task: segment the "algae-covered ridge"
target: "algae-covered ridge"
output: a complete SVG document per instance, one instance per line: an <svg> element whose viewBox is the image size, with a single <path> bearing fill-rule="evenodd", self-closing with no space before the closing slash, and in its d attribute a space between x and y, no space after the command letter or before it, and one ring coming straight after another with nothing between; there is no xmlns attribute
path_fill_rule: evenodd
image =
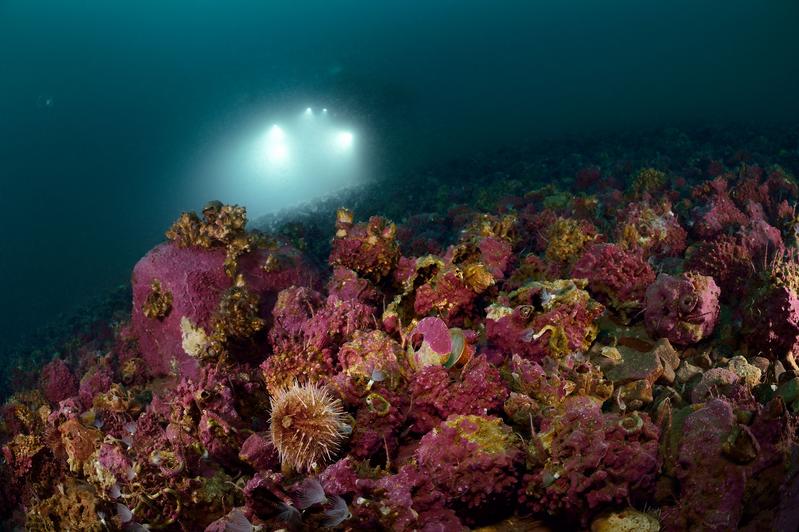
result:
<svg viewBox="0 0 799 532"><path fill-rule="evenodd" d="M669 530L796 529L795 500L799 450L799 283L795 207L799 194L790 156L760 141L759 151L691 145L661 142L659 156L621 144L559 166L557 183L543 175L518 173L490 184L469 180L447 200L428 175L420 213L393 201L390 209L340 197L306 216L250 231L244 207L211 202L199 213L181 213L161 242L136 263L131 278L129 312L97 320L45 364L25 372L0 410L0 517L4 526L41 530L563 530Z"/></svg>

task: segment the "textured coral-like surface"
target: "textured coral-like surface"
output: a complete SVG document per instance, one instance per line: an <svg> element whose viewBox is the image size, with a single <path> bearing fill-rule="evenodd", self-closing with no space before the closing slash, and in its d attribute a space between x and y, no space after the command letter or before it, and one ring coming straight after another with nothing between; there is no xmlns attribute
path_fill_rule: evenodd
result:
<svg viewBox="0 0 799 532"><path fill-rule="evenodd" d="M419 469L448 497L450 505L454 508L464 507L481 514L481 520L492 521L491 514L502 515L507 508L518 480L517 470L521 465L523 455L519 440L510 428L497 418L474 415L462 415L451 417L423 437L416 452Z"/></svg>
<svg viewBox="0 0 799 532"><path fill-rule="evenodd" d="M799 265L792 260L775 262L759 275L757 280L752 284L745 299L744 316L744 327L748 337L747 342L752 350L770 357L782 357L796 352L799 347Z"/></svg>
<svg viewBox="0 0 799 532"><path fill-rule="evenodd" d="M719 314L719 301L720 291L713 278L689 272L677 277L664 274L659 275L655 283L649 286L646 293L646 307L644 315L647 330L655 337L666 337L672 344L685 345L698 342L712 333L717 322Z"/></svg>
<svg viewBox="0 0 799 532"><path fill-rule="evenodd" d="M595 400L585 397L567 400L557 416L547 421L538 438L534 440L536 465L531 473L525 475L519 494L521 502L534 511L546 511L552 514L566 514L585 517L590 511L612 502L619 503L628 499L646 500L653 497L656 477L659 470L658 446L659 430L643 412L626 415L603 413Z"/></svg>
<svg viewBox="0 0 799 532"><path fill-rule="evenodd" d="M652 268L640 254L625 250L615 244L599 244L589 247L572 268L571 277L588 279L588 289L596 299L616 312L628 321L642 308L646 289L655 279L655 274Z"/></svg>
<svg viewBox="0 0 799 532"><path fill-rule="evenodd" d="M264 224L264 233L247 230L245 209L212 201L200 214L184 213L133 270L129 307L71 326L70 338L0 368L13 379L13 392L0 408L0 529L50 530L558 530L797 530L799 486L799 268L796 257L799 189L792 174L792 139L689 142L682 133L662 132L655 149L604 142L595 152L519 153L474 168L467 164L425 176L410 199L387 205L378 198L340 202L357 206L361 219L335 201L284 223ZM505 160L505 173L485 172Z"/></svg>
<svg viewBox="0 0 799 532"><path fill-rule="evenodd" d="M214 327L217 312L226 290L230 289L234 282L224 271L225 252L221 249L182 248L173 243L165 243L156 247L135 265L132 276L133 294L132 330L149 373L153 375L179 374L196 375L198 362L183 348L182 318L187 318L193 327L201 328L210 336ZM259 298L259 316L268 320L277 292L294 284L306 284L312 273L293 250L285 250L287 265L275 271L267 271L262 266L274 254L270 250L257 250L239 258L240 268L247 285ZM157 278L162 289L173 295L169 314L157 319L147 317L144 309L152 291L152 283Z"/></svg>

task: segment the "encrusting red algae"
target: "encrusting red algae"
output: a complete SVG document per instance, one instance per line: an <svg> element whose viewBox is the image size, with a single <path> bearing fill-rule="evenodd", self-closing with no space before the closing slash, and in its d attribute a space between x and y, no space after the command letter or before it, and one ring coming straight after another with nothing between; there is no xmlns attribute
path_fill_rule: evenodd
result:
<svg viewBox="0 0 799 532"><path fill-rule="evenodd" d="M14 394L2 407L0 485L5 522L32 530L317 530L462 530L468 527L487 530L669 530L796 529L799 491L797 416L799 409L799 264L795 255L797 183L786 170L732 161L708 161L706 173L687 177L665 167L628 169L628 188L601 166L584 166L571 182L580 194L542 188L504 197L493 212L456 207L443 219L412 217L398 224L377 215L359 222L356 213L343 208L328 222L332 243L327 269L318 267L301 249L281 237L247 231L245 209L212 201L200 215L185 212L166 233L168 238L136 263L132 277L133 310L106 352L53 360L41 370L39 387ZM447 224L459 235L449 247L432 230Z"/></svg>

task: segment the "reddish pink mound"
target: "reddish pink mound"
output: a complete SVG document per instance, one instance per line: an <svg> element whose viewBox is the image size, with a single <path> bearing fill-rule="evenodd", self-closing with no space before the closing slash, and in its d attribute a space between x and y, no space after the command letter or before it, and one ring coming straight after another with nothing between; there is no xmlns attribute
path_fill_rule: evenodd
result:
<svg viewBox="0 0 799 532"><path fill-rule="evenodd" d="M676 215L672 212L670 203L668 201L653 207L647 202L632 203L618 216L617 235L619 242L623 242L632 249L641 249L645 256L665 257L670 256L679 256L684 252L686 245L687 232L680 224Z"/></svg>
<svg viewBox="0 0 799 532"><path fill-rule="evenodd" d="M595 401L587 397L575 397L566 400L562 412L543 427L541 435L530 446L536 450L537 463L532 473L524 475L523 486L519 493L521 503L534 512L544 512L569 518L587 520L591 513L605 505L626 503L631 500L646 501L654 494L655 479L659 470L658 447L659 430L644 412L636 412L623 416L613 413L604 413ZM550 445L544 446L541 440L548 440Z"/></svg>
<svg viewBox="0 0 799 532"><path fill-rule="evenodd" d="M506 240L494 237L484 237L479 240L478 244L481 260L491 274L495 279L503 279L509 265L513 258L511 243Z"/></svg>
<svg viewBox="0 0 799 532"><path fill-rule="evenodd" d="M449 326L456 326L462 323L464 317L471 314L474 309L474 303L478 294L468 287L461 271L454 266L448 265L443 268L430 280L416 289L414 303L414 311L419 316L425 316L435 311L439 313Z"/></svg>
<svg viewBox="0 0 799 532"><path fill-rule="evenodd" d="M40 384L45 397L51 404L56 404L63 400L76 395L78 392L78 383L71 371L64 361L60 359L54 359L42 369Z"/></svg>
<svg viewBox="0 0 799 532"><path fill-rule="evenodd" d="M419 469L448 499L448 506L459 510L458 515L470 521L482 520L489 522L498 518L512 505L512 495L518 482L517 470L521 465L523 454L518 444L519 440L512 430L498 418L474 415L466 416L452 416L423 437L416 452Z"/></svg>
<svg viewBox="0 0 799 532"><path fill-rule="evenodd" d="M655 283L650 286L646 293L645 323L649 333L657 337L665 337L672 343L678 345L688 345L699 341L711 334L718 320L720 291L713 278L689 272L677 277L666 274L660 274Z"/></svg>
<svg viewBox="0 0 799 532"><path fill-rule="evenodd" d="M783 255L785 248L780 231L762 219L753 219L739 231L740 242L747 250L749 255L756 261L762 262L771 257Z"/></svg>
<svg viewBox="0 0 799 532"><path fill-rule="evenodd" d="M336 227L336 233L329 259L329 263L334 266L344 266L373 281L377 282L389 275L398 262L400 256L399 245L396 238L397 229L395 225L382 217L376 216L371 217L367 223L354 224L352 212L343 209L338 212Z"/></svg>
<svg viewBox="0 0 799 532"><path fill-rule="evenodd" d="M747 216L735 206L734 203L725 192L712 197L707 203L700 207L695 208L692 212L692 229L696 236L702 239L710 239L716 236L730 228L738 227L746 224L748 220Z"/></svg>
<svg viewBox="0 0 799 532"><path fill-rule="evenodd" d="M539 309L541 302L554 297L544 285L534 284L517 290L526 294L519 302L523 304L511 308L493 306L489 307L486 322L486 334L491 352L498 355L497 360L517 354L527 359L539 361L548 356L558 359L575 352L582 352L588 349L596 334L595 322L604 311L604 306L591 299L586 292L581 292L585 297L564 298L548 304L549 310Z"/></svg>
<svg viewBox="0 0 799 532"><path fill-rule="evenodd" d="M699 409L680 412L672 427L666 461L678 482L675 486L676 505L663 508L662 521L665 530L711 530L715 531L744 529L759 530L773 529L781 530L775 510L780 506L780 502L795 501L788 486L791 482L785 474L787 464L793 461L788 457L791 452L795 452L796 438L794 423L786 413L782 401L778 399L764 406L753 402L746 406L720 398L711 398ZM746 424L741 419L754 419Z"/></svg>
<svg viewBox="0 0 799 532"><path fill-rule="evenodd" d="M573 266L571 274L573 278L588 278L588 289L592 296L618 313L626 319L630 319L642 308L646 289L656 278L651 266L638 254L623 249L615 244L595 244L590 247Z"/></svg>
<svg viewBox="0 0 799 532"><path fill-rule="evenodd" d="M799 349L799 295L788 286L775 286L762 290L756 290L753 295L748 297L744 311L744 329L746 333L746 340L751 349L773 358L781 358L790 353L796 353Z"/></svg>
<svg viewBox="0 0 799 532"><path fill-rule="evenodd" d="M714 239L698 243L689 248L684 268L687 271L692 271L705 276L711 276L721 289L721 295L723 299L731 301L742 296L745 290L749 278L754 273L752 259L747 248L740 244L735 237L728 235L721 235Z"/></svg>
<svg viewBox="0 0 799 532"><path fill-rule="evenodd" d="M174 242L159 244L137 263L133 270L132 281L133 292L132 331L137 340L141 354L151 375L165 375L176 369L182 374L196 376L198 363L183 350L182 343L181 320L185 315L193 326L203 328L209 335L212 330L212 322L223 292L232 286L233 281L224 271L225 250L221 248L203 249L194 247L180 248ZM306 284L314 278L313 272L303 262L299 253L292 248L284 248L278 252L261 249L243 255L238 259L239 270L243 275L248 287L260 296L260 317L268 319L278 291L294 284ZM153 290L153 281L160 283L161 292L171 294L171 307L165 315L158 317L147 317L144 312L144 306ZM280 265L264 268L267 261L270 265L276 262ZM282 258L275 262L276 253Z"/></svg>
<svg viewBox="0 0 799 532"><path fill-rule="evenodd" d="M367 478L359 479L358 486L365 496L360 504L353 504L350 509L353 515L352 521L358 524L358 529L369 530L389 530L401 532L410 531L430 532L441 531L457 531L465 530L458 517L453 510L445 506L447 498L431 481L428 476L412 465L405 465L395 474L375 480Z"/></svg>
<svg viewBox="0 0 799 532"><path fill-rule="evenodd" d="M471 359L462 370L458 379L453 378L457 375L453 370L448 371L441 366L428 366L413 374L410 386L411 399L413 407L410 412L413 432L422 434L430 430L444 419L453 414L483 414L499 411L508 396L509 392L496 367L487 362L486 357L482 355Z"/></svg>

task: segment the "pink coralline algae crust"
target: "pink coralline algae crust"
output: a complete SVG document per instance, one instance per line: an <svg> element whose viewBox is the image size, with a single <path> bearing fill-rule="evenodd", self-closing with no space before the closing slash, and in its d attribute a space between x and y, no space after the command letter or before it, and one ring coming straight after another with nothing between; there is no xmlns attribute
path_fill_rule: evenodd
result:
<svg viewBox="0 0 799 532"><path fill-rule="evenodd" d="M392 389L402 388L407 381L410 370L407 361L406 354L399 343L382 331L378 330L368 331L356 331L350 341L342 345L337 354L338 362L352 387L359 389L360 393L364 394L371 388L370 381L374 383L378 382Z"/></svg>
<svg viewBox="0 0 799 532"><path fill-rule="evenodd" d="M782 473L787 468L795 467L795 460L790 455L796 440L795 422L786 417L784 404L779 399L763 405L752 402L746 408L724 398L713 398L695 411L676 413L678 421L673 426L675 444L672 448L674 473L679 485L676 505L663 508L662 519L664 530L702 529L712 531L771 528L775 512L784 493L786 480Z"/></svg>
<svg viewBox="0 0 799 532"><path fill-rule="evenodd" d="M519 438L499 418L475 415L450 417L422 438L416 453L419 469L448 497L448 506L460 510L459 515L478 516L483 521L491 521L503 516L512 505L512 495L518 482L517 470L521 467L523 456Z"/></svg>
<svg viewBox="0 0 799 532"><path fill-rule="evenodd" d="M367 223L354 224L352 213L343 209L338 212L336 226L336 233L329 259L330 264L334 266L343 266L351 269L363 276L377 282L388 276L396 265L400 255L399 246L396 237L397 230L395 225L383 218L376 216L371 217Z"/></svg>
<svg viewBox="0 0 799 532"><path fill-rule="evenodd" d="M478 245L482 262L495 279L502 279L513 257L511 243L506 240L495 237L484 237L479 240Z"/></svg>
<svg viewBox="0 0 799 532"><path fill-rule="evenodd" d="M655 283L648 288L646 294L645 324L649 333L655 337L665 337L674 345L686 345L698 342L711 334L718 320L720 291L713 278L689 272L677 277L666 274L660 274Z"/></svg>
<svg viewBox="0 0 799 532"><path fill-rule="evenodd" d="M733 301L743 296L749 279L754 273L753 261L747 248L738 242L738 239L730 235L720 235L714 239L700 242L689 248L684 268L685 270L712 277L721 290L721 296L723 300Z"/></svg>
<svg viewBox="0 0 799 532"><path fill-rule="evenodd" d="M280 468L280 462L277 450L266 433L252 433L243 443L239 451L239 459L249 465L257 471L276 470Z"/></svg>
<svg viewBox="0 0 799 532"><path fill-rule="evenodd" d="M739 238L742 245L747 249L748 253L756 263L762 263L776 256L781 256L785 253L785 248L780 231L762 219L752 219L748 224L741 228L739 232Z"/></svg>
<svg viewBox="0 0 799 532"><path fill-rule="evenodd" d="M646 289L655 279L655 274L651 266L638 254L625 250L614 244L597 244L589 247L574 265L571 272L571 277L588 279L588 291L600 302L609 307L626 319L630 319L642 308Z"/></svg>
<svg viewBox="0 0 799 532"><path fill-rule="evenodd" d="M772 270L764 272L753 286L745 299L744 316L744 330L747 335L747 343L751 349L771 358L780 358L799 350L799 295L796 290L797 284L797 267L794 262L788 261L774 266Z"/></svg>
<svg viewBox="0 0 799 532"><path fill-rule="evenodd" d="M574 286L567 292L576 295L560 298L554 296L546 284L535 284L523 287L515 292L524 294L523 298L514 300L524 304L511 307L493 305L489 307L486 322L486 335L490 350L499 353L499 360L516 354L528 359L539 361L546 357L561 358L571 353L586 351L595 337L597 329L594 322L604 311L604 307L589 297L586 292ZM547 305L548 311L538 307L536 301L548 298L552 299Z"/></svg>
<svg viewBox="0 0 799 532"><path fill-rule="evenodd" d="M381 300L381 293L369 280L359 277L357 273L350 269L342 267L334 267L332 276L327 284L328 294L336 297L341 300L350 301L360 301L367 304L374 304Z"/></svg>
<svg viewBox="0 0 799 532"><path fill-rule="evenodd" d="M165 375L176 370L181 374L197 376L198 361L186 353L182 345L181 318L186 317L193 326L202 328L207 334L211 334L214 316L224 292L232 286L233 281L225 272L224 265L226 254L223 248L204 249L193 247L182 248L170 242L157 246L135 265L132 277L133 296L132 329L149 373L155 376ZM260 296L260 317L269 319L277 292L292 285L304 285L314 276L295 250L287 248L280 252L284 258L279 269L263 268L276 252L260 249L243 255L238 259L239 268L249 288ZM154 280L158 280L163 290L171 294L172 302L170 312L161 319L147 318L143 309Z"/></svg>
<svg viewBox="0 0 799 532"><path fill-rule="evenodd" d="M620 214L617 227L618 239L630 248L641 250L645 256L661 257L682 255L686 247L687 233L672 210L668 201L654 207L647 202L638 202L631 204Z"/></svg>
<svg viewBox="0 0 799 532"><path fill-rule="evenodd" d="M314 291L304 288L293 287L279 293L275 313L275 323L268 335L274 352L260 365L268 387L273 392L294 382L317 381L323 377L333 375L336 361L335 354L338 346L347 341L359 330L368 328L375 323L375 308L356 300L343 300L332 294L320 305L321 296Z"/></svg>
<svg viewBox="0 0 799 532"><path fill-rule="evenodd" d="M78 383L74 375L64 361L60 359L55 359L42 369L40 384L45 397L51 404L56 404L63 400L76 395L78 392Z"/></svg>
<svg viewBox="0 0 799 532"><path fill-rule="evenodd" d="M659 471L658 442L660 432L645 413L635 412L625 415L603 413L596 401L586 397L575 397L566 401L560 414L552 419L532 443L537 460L533 472L525 475L519 492L520 502L534 512L546 511L552 515L560 515L584 521L593 511L608 504L619 504L629 500L648 501L654 494L655 480Z"/></svg>
<svg viewBox="0 0 799 532"><path fill-rule="evenodd" d="M730 228L736 228L745 225L748 220L746 214L737 208L735 204L725 192L716 195L712 197L703 205L694 209L692 213L692 219L693 223L692 230L700 239L710 239L722 233Z"/></svg>
<svg viewBox="0 0 799 532"><path fill-rule="evenodd" d="M447 370L441 366L428 366L415 373L411 379L410 390L413 407L411 411L412 430L420 435L427 432L449 416L455 414L485 414L499 411L507 398L509 392L496 367L488 363L486 356L477 356L469 361L460 372L459 377L455 369Z"/></svg>
<svg viewBox="0 0 799 532"><path fill-rule="evenodd" d="M85 408L91 407L94 397L100 393L106 392L110 388L113 383L113 374L112 369L104 365L94 368L85 374L80 382L78 394L82 403Z"/></svg>
<svg viewBox="0 0 799 532"><path fill-rule="evenodd" d="M472 313L477 295L466 283L460 270L451 265L445 267L429 281L420 286L415 292L414 311L419 316L426 316L435 311L441 314L452 327L460 323L457 318Z"/></svg>
<svg viewBox="0 0 799 532"><path fill-rule="evenodd" d="M699 410L687 416L683 424L676 467L676 477L680 482L680 497L678 506L664 511L664 522L666 530L684 530L696 527L706 530L736 530L741 515L742 502L746 481L746 470L728 460L721 452L722 444L735 425L735 416L731 404L716 398Z"/></svg>
<svg viewBox="0 0 799 532"><path fill-rule="evenodd" d="M398 393L383 386L374 386L357 408L354 427L350 439L350 456L358 460L373 458L379 463L392 460L396 454L399 446L399 436L406 421L410 406L410 400L406 393Z"/></svg>
<svg viewBox="0 0 799 532"><path fill-rule="evenodd" d="M354 505L352 509L355 521L364 524L365 529L432 532L446 530L460 531L465 529L455 512L446 506L447 498L431 481L428 475L412 465L405 465L396 474L375 480L363 479L358 482L364 493L364 502L360 505Z"/></svg>

